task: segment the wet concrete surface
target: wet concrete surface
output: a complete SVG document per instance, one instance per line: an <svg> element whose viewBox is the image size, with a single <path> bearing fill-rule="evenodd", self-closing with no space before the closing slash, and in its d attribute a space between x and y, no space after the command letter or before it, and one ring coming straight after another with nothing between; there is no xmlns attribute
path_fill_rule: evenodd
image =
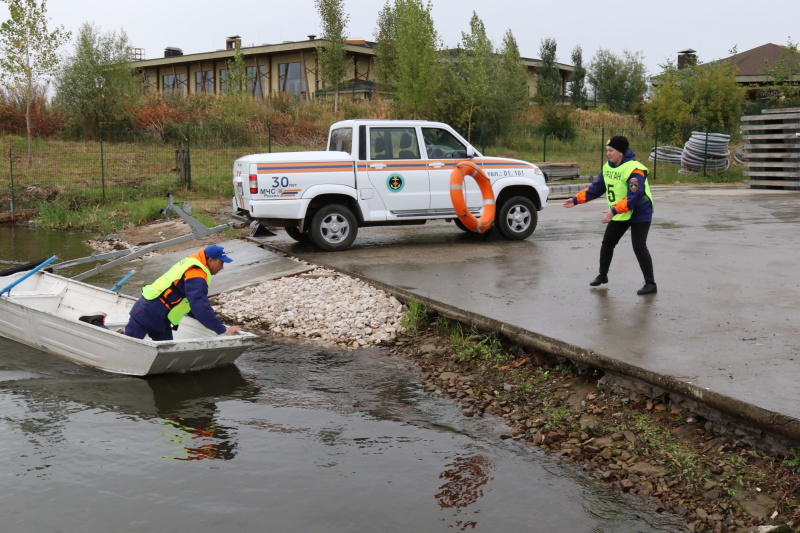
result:
<svg viewBox="0 0 800 533"><path fill-rule="evenodd" d="M618 245L607 285L591 289L588 284L596 275L602 232L603 200L565 210L554 193L549 206L539 213L538 230L526 241L510 242L499 237L461 233L452 223L438 222L421 226L363 228L351 249L336 253L320 253L311 246L296 243L280 230L277 236L258 239L262 244L314 263L367 279L401 296L414 296L433 309L499 331L520 342L653 385L779 435L800 441L798 336L796 328L800 286L795 270L800 261L800 247L795 243L800 217L800 192L729 187L654 187L656 212L648 243L653 257L659 292L655 295L637 296L643 280L626 235Z"/></svg>

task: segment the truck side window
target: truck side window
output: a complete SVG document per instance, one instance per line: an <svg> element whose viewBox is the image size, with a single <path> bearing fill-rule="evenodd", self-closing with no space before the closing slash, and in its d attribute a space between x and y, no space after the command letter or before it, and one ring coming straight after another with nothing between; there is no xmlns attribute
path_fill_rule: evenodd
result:
<svg viewBox="0 0 800 533"><path fill-rule="evenodd" d="M349 153L352 155L352 128L341 128L331 131L330 137L328 151L341 151Z"/></svg>
<svg viewBox="0 0 800 533"><path fill-rule="evenodd" d="M448 131L440 128L422 128L422 133L429 159L461 159L467 157L467 150L465 145Z"/></svg>
<svg viewBox="0 0 800 533"><path fill-rule="evenodd" d="M420 159L420 150L415 128L371 128L369 133L370 143L370 158L379 160L404 159Z"/></svg>

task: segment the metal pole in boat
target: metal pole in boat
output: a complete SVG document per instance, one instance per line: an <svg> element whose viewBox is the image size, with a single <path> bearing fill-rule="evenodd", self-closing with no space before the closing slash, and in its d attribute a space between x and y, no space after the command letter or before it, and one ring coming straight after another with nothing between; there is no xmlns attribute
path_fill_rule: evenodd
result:
<svg viewBox="0 0 800 533"><path fill-rule="evenodd" d="M109 290L118 294L123 284L133 275L135 271L133 269L112 287Z"/></svg>
<svg viewBox="0 0 800 533"><path fill-rule="evenodd" d="M4 293L8 292L10 296L10 290L17 285L29 277L43 269L51 263L56 260L57 256L54 255L42 263L19 278L18 279L1 290L0 291L0 297Z"/></svg>

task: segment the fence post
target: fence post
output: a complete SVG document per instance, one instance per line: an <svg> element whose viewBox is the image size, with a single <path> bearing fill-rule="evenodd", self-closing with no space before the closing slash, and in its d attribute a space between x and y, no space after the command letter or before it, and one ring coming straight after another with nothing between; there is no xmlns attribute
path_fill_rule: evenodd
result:
<svg viewBox="0 0 800 533"><path fill-rule="evenodd" d="M706 126L705 137L705 141L703 161L703 176L706 177L707 175L707 163L709 155L708 152L708 143L709 135L708 126Z"/></svg>
<svg viewBox="0 0 800 533"><path fill-rule="evenodd" d="M14 183L13 160L13 150L10 146L9 151L10 179L11 183L11 202L10 206L11 210L11 218L12 222L15 222L15 190Z"/></svg>
<svg viewBox="0 0 800 533"><path fill-rule="evenodd" d="M605 145L605 130L604 126L602 127L601 128L601 139L600 162L600 171L602 172L603 167L605 159L604 149Z"/></svg>
<svg viewBox="0 0 800 533"><path fill-rule="evenodd" d="M191 190L192 175L191 168L191 152L190 148L191 144L191 124L187 124L186 141L186 189L187 191Z"/></svg>
<svg viewBox="0 0 800 533"><path fill-rule="evenodd" d="M543 155L542 162L546 162L547 152L547 136L548 132L546 124L543 129Z"/></svg>
<svg viewBox="0 0 800 533"><path fill-rule="evenodd" d="M655 125L654 154L654 161L653 176L653 180L657 180L657 175L658 153L658 124Z"/></svg>
<svg viewBox="0 0 800 533"><path fill-rule="evenodd" d="M176 181L178 186L185 187L187 186L188 178L187 174L188 170L187 159L187 149L175 149L175 161Z"/></svg>
<svg viewBox="0 0 800 533"><path fill-rule="evenodd" d="M102 199L105 204L106 198L105 181L104 158L104 145L103 130L100 130L100 139L101 177L101 183Z"/></svg>

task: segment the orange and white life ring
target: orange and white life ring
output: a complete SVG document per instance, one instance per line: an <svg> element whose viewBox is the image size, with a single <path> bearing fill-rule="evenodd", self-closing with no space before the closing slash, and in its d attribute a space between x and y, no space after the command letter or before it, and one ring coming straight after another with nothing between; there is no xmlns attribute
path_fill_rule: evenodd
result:
<svg viewBox="0 0 800 533"><path fill-rule="evenodd" d="M450 181L450 196L457 215L462 223L471 231L479 233L487 232L493 225L496 210L494 194L489 179L481 169L471 161L460 161L452 171ZM477 219L469 210L466 203L466 196L464 186L465 175L471 176L479 186L483 199L483 214Z"/></svg>

